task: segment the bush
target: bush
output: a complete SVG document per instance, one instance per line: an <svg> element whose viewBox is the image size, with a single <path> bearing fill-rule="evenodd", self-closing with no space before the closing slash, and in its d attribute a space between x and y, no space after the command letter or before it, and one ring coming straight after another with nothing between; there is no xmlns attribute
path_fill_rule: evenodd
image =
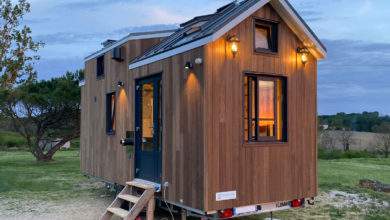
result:
<svg viewBox="0 0 390 220"><path fill-rule="evenodd" d="M335 149L329 149L319 148L318 151L318 158L321 159L329 160L332 159L343 159L348 158L346 159L357 158L375 158L376 156L375 154L367 151L368 150L361 151L353 150L345 152L343 150Z"/></svg>
<svg viewBox="0 0 390 220"><path fill-rule="evenodd" d="M1 133L0 131L0 150L4 151L5 150L15 149L20 150L25 149L27 145L25 139L18 134L17 133L9 132L2 131Z"/></svg>
<svg viewBox="0 0 390 220"><path fill-rule="evenodd" d="M10 140L6 140L5 144L7 147L8 148L13 148L17 146L18 146L18 141L14 139L8 139Z"/></svg>

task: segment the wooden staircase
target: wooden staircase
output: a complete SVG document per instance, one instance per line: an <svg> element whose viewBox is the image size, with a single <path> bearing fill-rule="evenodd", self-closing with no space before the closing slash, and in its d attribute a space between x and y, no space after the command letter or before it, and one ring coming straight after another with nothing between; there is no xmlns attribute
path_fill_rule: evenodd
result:
<svg viewBox="0 0 390 220"><path fill-rule="evenodd" d="M144 209L146 206L146 214L147 220L153 220L154 216L155 202L155 198L154 196L156 191L155 186L145 183L134 181L130 181L132 182L127 182L125 187L117 196L111 205L107 209L101 218L101 220L110 220L114 216L120 217L124 220L135 220L138 216ZM129 208L123 208L128 201Z"/></svg>

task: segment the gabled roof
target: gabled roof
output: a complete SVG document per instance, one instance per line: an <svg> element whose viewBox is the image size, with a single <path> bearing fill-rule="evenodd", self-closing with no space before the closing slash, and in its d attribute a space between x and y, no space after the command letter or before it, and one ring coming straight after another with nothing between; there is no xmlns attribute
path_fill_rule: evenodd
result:
<svg viewBox="0 0 390 220"><path fill-rule="evenodd" d="M130 40L147 39L164 37L168 37L169 36L177 30L164 30L160 31L141 32L131 33L127 35L127 36L117 41L111 40L104 41L108 43L100 50L84 58L84 62L98 57L106 53L115 48L124 44ZM112 42L107 42L109 41L111 41Z"/></svg>
<svg viewBox="0 0 390 220"><path fill-rule="evenodd" d="M164 41L148 50L142 55L131 62L128 68L132 69L176 55L201 46L205 45L218 39L244 20L268 3L270 3L286 23L303 42L309 49L316 58L321 59L326 57L326 49L315 34L298 14L292 6L287 0L244 0L242 1L235 1L220 8L213 14L196 17L187 22L181 24L181 28L164 40Z"/></svg>

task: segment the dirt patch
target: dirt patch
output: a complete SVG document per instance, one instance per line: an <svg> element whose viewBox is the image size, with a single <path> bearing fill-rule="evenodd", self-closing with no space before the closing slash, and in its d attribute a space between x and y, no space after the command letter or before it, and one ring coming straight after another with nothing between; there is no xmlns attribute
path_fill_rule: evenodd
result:
<svg viewBox="0 0 390 220"><path fill-rule="evenodd" d="M105 209L111 202L111 198L102 198L96 199L88 198L70 199L66 201L43 201L27 200L0 199L0 220L12 220L16 219L25 220L63 220L89 220L98 219Z"/></svg>

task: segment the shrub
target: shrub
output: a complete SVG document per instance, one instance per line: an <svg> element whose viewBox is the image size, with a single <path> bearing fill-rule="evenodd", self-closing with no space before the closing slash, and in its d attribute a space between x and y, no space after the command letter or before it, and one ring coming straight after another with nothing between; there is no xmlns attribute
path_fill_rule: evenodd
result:
<svg viewBox="0 0 390 220"><path fill-rule="evenodd" d="M373 153L366 151L368 150L360 151L355 150L344 152L343 150L337 149L329 149L319 148L318 151L318 158L321 159L329 160L332 159L338 159L349 158L347 159L356 158L373 158L377 156Z"/></svg>
<svg viewBox="0 0 390 220"><path fill-rule="evenodd" d="M0 132L0 150L4 150L15 149L20 150L25 149L27 144L26 143L25 139L18 134L17 133L2 131L4 132Z"/></svg>
<svg viewBox="0 0 390 220"><path fill-rule="evenodd" d="M8 148L13 148L17 146L18 146L18 144L17 140L13 139L10 139L6 141L5 144L7 147Z"/></svg>

